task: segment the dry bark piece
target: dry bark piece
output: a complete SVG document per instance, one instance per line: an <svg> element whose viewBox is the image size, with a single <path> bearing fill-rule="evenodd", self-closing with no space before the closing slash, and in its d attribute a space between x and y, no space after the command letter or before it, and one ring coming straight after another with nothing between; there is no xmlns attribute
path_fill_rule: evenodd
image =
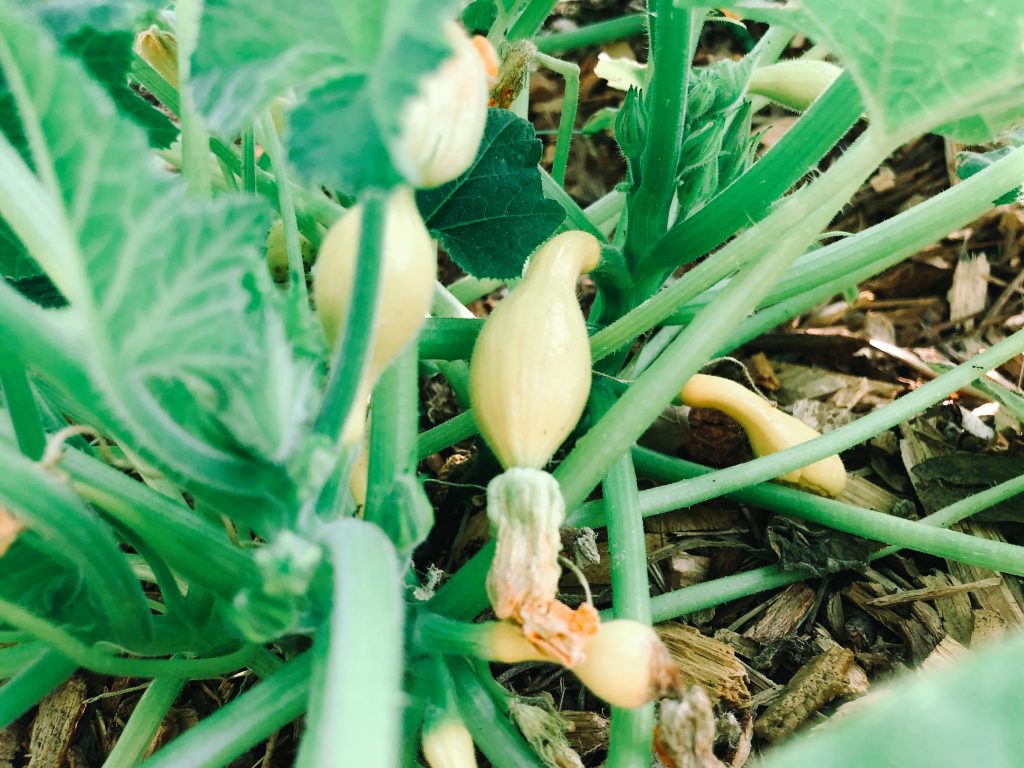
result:
<svg viewBox="0 0 1024 768"><path fill-rule="evenodd" d="M742 634L747 637L761 643L766 643L790 635L802 621L815 602L815 592L805 584L799 583L789 586L775 599L756 623Z"/></svg>
<svg viewBox="0 0 1024 768"><path fill-rule="evenodd" d="M597 751L607 749L609 741L610 723L608 719L596 712L571 710L560 712L566 723L566 736L571 746L579 755L586 756Z"/></svg>
<svg viewBox="0 0 1024 768"><path fill-rule="evenodd" d="M705 636L697 629L678 622L669 622L655 626L656 630L670 655L679 667L681 683L685 685L700 685L707 689L713 698L727 701L736 706L748 706L750 699L746 669L738 659L733 648L716 639Z"/></svg>
<svg viewBox="0 0 1024 768"><path fill-rule="evenodd" d="M974 612L973 630L971 638L971 648L976 648L983 644L1001 639L1006 633L1007 625L1002 616L997 612L985 609L979 609Z"/></svg>
<svg viewBox="0 0 1024 768"><path fill-rule="evenodd" d="M923 600L935 600L1002 584L1002 579L998 576L988 578L969 583L909 590L879 597L872 600L868 603L876 607L888 607Z"/></svg>
<svg viewBox="0 0 1024 768"><path fill-rule="evenodd" d="M938 598L934 601L937 610L941 616L944 629L949 633L948 637L965 646L969 644L973 627L973 620L971 598L966 592ZM946 587L960 583L955 578L944 573L938 573L921 576L921 580L927 587L938 588Z"/></svg>
<svg viewBox="0 0 1024 768"><path fill-rule="evenodd" d="M930 606L919 602L911 603L908 609L895 610L871 605L871 601L885 594L885 590L881 584L869 582L854 582L843 593L850 601L883 625L903 638L914 661L919 661L925 658L945 635L938 613Z"/></svg>
<svg viewBox="0 0 1024 768"><path fill-rule="evenodd" d="M15 760L19 755L21 739L14 725L0 730L0 768L14 768Z"/></svg>
<svg viewBox="0 0 1024 768"><path fill-rule="evenodd" d="M84 680L77 676L73 676L42 700L32 727L29 743L31 757L27 768L61 768L65 761L78 723L84 710L87 689Z"/></svg>
<svg viewBox="0 0 1024 768"><path fill-rule="evenodd" d="M785 687L780 697L765 710L755 722L754 729L757 735L773 743L777 742L789 735L819 709L847 691L849 670L854 661L854 654L849 650L837 645L803 665Z"/></svg>
<svg viewBox="0 0 1024 768"><path fill-rule="evenodd" d="M947 635L923 661L920 666L920 670L927 671L948 667L971 653L967 648L950 635Z"/></svg>

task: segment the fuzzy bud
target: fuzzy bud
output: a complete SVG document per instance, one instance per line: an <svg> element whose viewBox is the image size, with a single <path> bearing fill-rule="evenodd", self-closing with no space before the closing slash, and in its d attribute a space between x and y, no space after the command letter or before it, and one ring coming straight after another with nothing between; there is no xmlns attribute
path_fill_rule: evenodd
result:
<svg viewBox="0 0 1024 768"><path fill-rule="evenodd" d="M421 745L424 756L430 768L473 768L477 765L472 738L463 721L457 717L446 717L424 728Z"/></svg>
<svg viewBox="0 0 1024 768"><path fill-rule="evenodd" d="M4 555L23 529L22 524L4 508L0 506L0 558Z"/></svg>

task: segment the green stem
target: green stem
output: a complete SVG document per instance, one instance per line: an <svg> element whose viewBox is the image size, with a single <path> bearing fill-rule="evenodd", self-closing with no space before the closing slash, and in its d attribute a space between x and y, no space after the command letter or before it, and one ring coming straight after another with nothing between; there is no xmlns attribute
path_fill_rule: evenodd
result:
<svg viewBox="0 0 1024 768"><path fill-rule="evenodd" d="M576 229L588 232L593 235L602 243L607 242L607 238L590 221L586 214L557 181L541 167L540 170L543 194L547 198L559 203L567 215L569 223Z"/></svg>
<svg viewBox="0 0 1024 768"><path fill-rule="evenodd" d="M625 250L626 258L638 280L642 277L640 267L645 264L654 245L668 228L670 209L676 193L676 170L679 164L687 105L687 83L693 50L704 16L703 10L692 10L680 7L672 0L652 0L648 4L651 27L652 61L653 72L645 96L644 110L648 118L648 132L640 163L640 185L630 200Z"/></svg>
<svg viewBox="0 0 1024 768"><path fill-rule="evenodd" d="M27 459L7 444L0 442L0 464L4 469L0 476L0 502L15 513L27 526L58 547L64 556L80 567L91 594L95 597L116 637L128 647L149 641L152 631L151 614L140 586L106 524L68 490L54 481L41 466Z"/></svg>
<svg viewBox="0 0 1024 768"><path fill-rule="evenodd" d="M364 197L359 240L359 249L349 306L344 322L344 327L339 330L331 360L330 375L315 427L318 433L336 439L352 408L362 408L364 404L354 402L370 356L378 306L378 288L381 261L380 257L387 205L385 193L371 189Z"/></svg>
<svg viewBox="0 0 1024 768"><path fill-rule="evenodd" d="M686 507L766 481L840 452L881 433L910 418L981 377L988 371L1024 351L1024 330L1020 330L981 353L883 407L827 434L778 452L742 464L717 471L712 474L661 487L648 492L658 499L656 506L662 511ZM567 508L575 507L567 502Z"/></svg>
<svg viewBox="0 0 1024 768"><path fill-rule="evenodd" d="M465 276L457 280L448 286L448 290L453 297L463 305L467 305L489 294L503 286L507 282L502 280L477 278L470 276Z"/></svg>
<svg viewBox="0 0 1024 768"><path fill-rule="evenodd" d="M382 375L375 389L371 404L371 426L367 491L363 519L389 529L384 520L401 513L400 509L392 508L387 503L390 492L400 475L415 475L416 458L419 391L418 387L416 347L411 343L392 362Z"/></svg>
<svg viewBox="0 0 1024 768"><path fill-rule="evenodd" d="M655 597L652 602L655 621L660 622L722 604L729 601L814 577L813 572L803 569L783 572L777 565L757 569L713 580ZM954 503L916 522L915 525L945 527L978 513L1007 499L1024 492L1024 474ZM637 447L633 452L637 465L645 476L662 481L674 481L690 476L696 465ZM900 551L892 545L870 555L872 561ZM793 498L793 507L798 508L802 501ZM792 494L806 495L791 490ZM747 490L756 491L756 487Z"/></svg>
<svg viewBox="0 0 1024 768"><path fill-rule="evenodd" d="M551 55L562 53L586 47L601 45L639 35L647 28L647 13L637 13L603 21L570 31L546 34L534 38L538 51Z"/></svg>
<svg viewBox="0 0 1024 768"><path fill-rule="evenodd" d="M565 84L561 113L551 174L556 183L564 185L565 176L578 103L580 70L577 64L561 60L538 52L535 57L535 61L562 76Z"/></svg>
<svg viewBox="0 0 1024 768"><path fill-rule="evenodd" d="M473 557L453 574L438 590L428 604L431 611L450 618L468 620L473 618L488 606L488 600L484 586L496 546L492 540L487 542Z"/></svg>
<svg viewBox="0 0 1024 768"><path fill-rule="evenodd" d="M772 203L801 178L836 144L857 120L863 109L856 86L849 74L844 74L821 96L770 151L753 165L751 169L690 217L676 224L657 241L651 253L651 264L665 271L692 261L718 246L740 229L760 220L770 213Z"/></svg>
<svg viewBox="0 0 1024 768"><path fill-rule="evenodd" d="M313 657L307 652L287 664L192 728L186 733L173 741L144 764L144 768L221 768L277 730L299 717L306 708Z"/></svg>
<svg viewBox="0 0 1024 768"><path fill-rule="evenodd" d="M0 610L8 623L31 634L71 661L76 667L80 666L98 674L129 677L173 677L195 679L215 677L234 672L244 667L253 654L254 646L246 645L223 655L194 659L158 659L119 657L91 644L85 643L61 627L35 615L16 603L0 597Z"/></svg>
<svg viewBox="0 0 1024 768"><path fill-rule="evenodd" d="M738 489L730 489L729 497L753 505L875 541L1016 575L1024 575L1024 548L927 526L887 514L865 509L771 483L765 483ZM645 517L692 506L685 497L679 504L668 503L667 498L680 496L669 493L667 489L679 489L704 480L710 481L721 472L685 462L673 465L679 472L685 471L691 478L640 493L641 508ZM570 517L569 524L582 525L599 522L595 518L598 511L604 509L606 503L599 501L587 505Z"/></svg>
<svg viewBox="0 0 1024 768"><path fill-rule="evenodd" d="M468 410L420 434L417 443L417 458L422 459L448 447L477 433L477 428L472 410Z"/></svg>
<svg viewBox="0 0 1024 768"><path fill-rule="evenodd" d="M992 209L992 201L1019 184L1024 171L1024 148L1018 148L979 173L906 211L851 237L846 238L802 256L764 301L763 305L786 302L788 307L805 306L804 296L822 300L901 261L950 231L959 228ZM713 301L718 288L705 293L695 302L672 315L672 320L687 321L702 305Z"/></svg>
<svg viewBox="0 0 1024 768"><path fill-rule="evenodd" d="M159 678L152 681L136 706L103 765L103 768L134 768L140 764L168 712L184 686L185 681L180 678Z"/></svg>
<svg viewBox="0 0 1024 768"><path fill-rule="evenodd" d="M181 575L202 585L229 601L240 590L260 588L261 577L251 555L232 544L222 529L210 523L182 505L136 481L101 462L75 450L65 450L59 467L70 475L74 490L83 499L96 506L120 525L133 531L144 540Z"/></svg>
<svg viewBox="0 0 1024 768"><path fill-rule="evenodd" d="M5 729L13 723L47 695L72 676L77 668L77 664L55 651L51 650L46 652L12 678L0 688L0 730Z"/></svg>
<svg viewBox="0 0 1024 768"><path fill-rule="evenodd" d="M513 41L533 37L542 27L545 21L558 3L558 0L531 0L526 6L512 25L508 32L507 39Z"/></svg>
<svg viewBox="0 0 1024 768"><path fill-rule="evenodd" d="M606 415L583 436L556 471L569 510L581 503L609 469L677 395L680 387L709 359L729 334L756 305L786 269L814 238L887 154L890 146L868 131L815 183L788 197L761 226L741 235L707 263L738 258L746 261L755 254L760 257L731 282L719 299L673 340L660 357L634 383Z"/></svg>
<svg viewBox="0 0 1024 768"><path fill-rule="evenodd" d="M401 732L404 605L398 557L391 542L377 526L355 519L342 519L323 527L320 535L333 564L334 598L331 614L315 637L313 650L314 666L306 730L296 764L301 768L336 766L339 754L354 766L392 766L398 753L398 737Z"/></svg>
<svg viewBox="0 0 1024 768"><path fill-rule="evenodd" d="M608 532L608 554L611 571L614 617L631 619L650 624L651 616L645 538L636 477L631 456L627 452L611 469L603 484L603 493L606 504ZM650 758L654 725L654 707L652 703L638 708L612 707L609 749L606 765L610 768L647 768ZM592 397L597 415L606 412L616 398L602 380L596 385Z"/></svg>
<svg viewBox="0 0 1024 768"><path fill-rule="evenodd" d="M34 393L25 368L16 357L4 355L0 360L0 384L8 413L12 423L20 450L28 459L37 460L41 458L45 448L46 438Z"/></svg>
<svg viewBox="0 0 1024 768"><path fill-rule="evenodd" d="M449 658L449 666L458 696L458 705L464 721L472 736L475 744L495 768L544 768L532 749L496 704L479 679L472 665L464 658Z"/></svg>
<svg viewBox="0 0 1024 768"><path fill-rule="evenodd" d="M281 213L289 276L289 289L298 307L304 310L308 305L308 295L298 227L292 189L287 173L287 154L268 111L258 122L261 141L270 158L279 196L279 209Z"/></svg>
<svg viewBox="0 0 1024 768"><path fill-rule="evenodd" d="M256 195L257 187L257 165L255 153L255 132L253 127L250 123L243 129L242 138L242 146L241 165L244 191L248 194ZM280 193L277 199L281 199Z"/></svg>
<svg viewBox="0 0 1024 768"><path fill-rule="evenodd" d="M46 646L42 643L35 641L28 641L0 648L0 680L8 679L15 675L23 668L36 661L47 652Z"/></svg>
<svg viewBox="0 0 1024 768"><path fill-rule="evenodd" d="M495 660L492 639L492 625L488 623L472 623L451 618L435 612L422 607L416 611L412 643L418 653L425 654L443 653L448 656L470 656L483 660Z"/></svg>
<svg viewBox="0 0 1024 768"><path fill-rule="evenodd" d="M760 68L775 63L786 49L795 34L791 29L781 26L775 26L768 29L751 52L751 54L758 56L757 63Z"/></svg>
<svg viewBox="0 0 1024 768"><path fill-rule="evenodd" d="M191 58L198 40L200 19L202 12L202 0L178 0L175 6L175 21L178 56L177 67L179 82L178 90L180 109L181 140L183 149L184 171L190 196L194 199L209 199L211 192L211 177L209 159L209 136L194 106L190 88L191 68Z"/></svg>
<svg viewBox="0 0 1024 768"><path fill-rule="evenodd" d="M469 360L477 337L485 320L477 318L472 319L435 317L428 319L418 338L419 356L425 360Z"/></svg>

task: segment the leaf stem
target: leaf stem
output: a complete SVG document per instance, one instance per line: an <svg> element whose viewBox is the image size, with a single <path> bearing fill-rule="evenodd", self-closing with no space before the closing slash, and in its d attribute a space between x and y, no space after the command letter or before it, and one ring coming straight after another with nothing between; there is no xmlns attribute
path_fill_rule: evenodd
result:
<svg viewBox="0 0 1024 768"><path fill-rule="evenodd" d="M308 295L294 202L290 180L287 173L288 164L286 152L273 121L267 111L258 121L261 142L272 163L273 174L277 184L279 207L282 219L289 277L289 289L297 305L304 310L308 307Z"/></svg>
<svg viewBox="0 0 1024 768"><path fill-rule="evenodd" d="M654 597L652 603L655 621L665 621L749 595L815 577L812 572L802 569L782 572L776 564L709 581ZM1003 501L1024 492L1024 474L951 504L914 523L919 526L947 527ZM698 466L642 448L634 448L633 455L643 475L662 481L675 481L691 475ZM873 553L869 559L873 561L899 551L899 547L891 546ZM776 489L794 494L791 507L798 508L804 502L794 497L808 494L780 487ZM747 493L757 491L761 486L747 489Z"/></svg>
<svg viewBox="0 0 1024 768"><path fill-rule="evenodd" d="M603 493L607 510L608 552L611 574L614 617L631 619L645 623L651 621L650 590L647 578L647 552L636 477L631 456L627 453L613 465L603 483ZM606 764L609 768L646 768L650 760L654 723L654 704L634 708L612 707L609 749ZM604 381L599 381L592 395L596 415L607 411L616 398Z"/></svg>
<svg viewBox="0 0 1024 768"><path fill-rule="evenodd" d="M13 723L46 696L73 675L78 666L55 650L48 650L21 671L0 688L0 730L5 729Z"/></svg>
<svg viewBox="0 0 1024 768"><path fill-rule="evenodd" d="M377 526L355 519L342 519L324 526L320 535L333 564L334 599L330 617L316 635L312 652L314 663L307 726L296 765L302 768L335 766L339 755L345 755L346 762L360 766L390 766L396 761L401 728L403 633L404 606L398 557L391 542Z"/></svg>
<svg viewBox="0 0 1024 768"><path fill-rule="evenodd" d="M586 47L595 46L628 38L642 33L647 27L647 13L636 13L599 22L569 31L544 34L533 39L538 51L551 55L559 54Z"/></svg>
<svg viewBox="0 0 1024 768"><path fill-rule="evenodd" d="M299 717L306 708L312 665L312 654L307 652L284 666L221 708L169 744L144 763L144 768L221 768L275 731Z"/></svg>
<svg viewBox="0 0 1024 768"><path fill-rule="evenodd" d="M23 364L16 357L4 355L0 359L0 385L21 453L31 460L37 460L42 457L45 446L46 438L34 392Z"/></svg>
<svg viewBox="0 0 1024 768"><path fill-rule="evenodd" d="M178 678L157 678L149 685L136 706L108 756L102 768L133 768L139 765L168 712L184 686L185 680Z"/></svg>
<svg viewBox="0 0 1024 768"><path fill-rule="evenodd" d="M652 75L645 96L648 132L640 164L640 186L629 201L628 222L625 249L626 259L638 280L653 246L669 227L669 212L676 193L677 176L687 105L687 85L691 59L704 16L704 10L683 8L672 0L650 0L648 7L652 53Z"/></svg>
<svg viewBox="0 0 1024 768"><path fill-rule="evenodd" d="M552 57L542 53L537 53L535 60L557 74L561 75L564 81L564 90L561 113L551 174L554 181L560 185L564 184L567 165L578 103L580 70L578 65Z"/></svg>

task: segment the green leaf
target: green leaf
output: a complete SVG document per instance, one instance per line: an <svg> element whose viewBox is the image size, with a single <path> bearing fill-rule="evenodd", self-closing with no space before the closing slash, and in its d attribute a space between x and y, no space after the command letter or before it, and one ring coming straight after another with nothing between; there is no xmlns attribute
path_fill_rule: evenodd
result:
<svg viewBox="0 0 1024 768"><path fill-rule="evenodd" d="M261 203L245 198L226 197L208 204L187 201L184 181L163 171L153 159L142 131L117 113L104 91L86 75L78 62L58 55L55 44L37 27L0 6L0 58L10 81L24 81L27 101L21 110L26 129L42 137L35 158L41 178L52 178L52 207L62 230L53 234L57 261L49 275L71 303L60 317L88 366L89 377L97 392L73 392L105 419L103 426L146 458L177 471L173 475L202 482L200 467L229 467L244 478L246 471L237 454L277 463L293 450L312 390L309 363L292 359L281 320L262 297L272 290L260 253L268 219ZM175 426L182 426L203 440L191 442ZM235 487L222 475L219 486Z"/></svg>
<svg viewBox="0 0 1024 768"><path fill-rule="evenodd" d="M45 25L57 39L61 39L88 27L99 32L124 31L131 28L139 19L147 14L155 12L167 4L162 0L17 0L17 5Z"/></svg>
<svg viewBox="0 0 1024 768"><path fill-rule="evenodd" d="M478 278L510 279L520 276L525 261L534 250L554 233L565 217L561 207L555 202L544 198L537 164L541 156L542 147L530 123L503 109L490 109L478 156L468 171L458 178L437 188L417 191L417 204L432 234L439 239L453 260L466 272Z"/></svg>
<svg viewBox="0 0 1024 768"><path fill-rule="evenodd" d="M156 148L165 148L171 145L178 135L178 128L161 112L130 88L128 78L132 64L134 35L129 32L100 33L90 27L64 39L61 44L64 51L79 58L92 76L105 88L120 112L146 131L150 145Z"/></svg>
<svg viewBox="0 0 1024 768"><path fill-rule="evenodd" d="M304 99L291 114L290 159L306 178L355 193L372 186L389 187L401 180L392 157L400 135L403 103L417 92L419 78L437 67L451 51L441 23L455 15L455 0L383 0L371 3L325 3L318 0L304 0L290 6L285 14L278 5L244 0L207 0L192 72L197 108L205 114L214 132L231 133L277 96L293 87Z"/></svg>
<svg viewBox="0 0 1024 768"><path fill-rule="evenodd" d="M1013 151L1013 147L999 147L1001 148L982 153L970 151L960 153L957 157L957 176L962 180L966 179L985 169ZM1022 193L1022 187L1017 187L993 201L994 206L1012 203Z"/></svg>
<svg viewBox="0 0 1024 768"><path fill-rule="evenodd" d="M989 0L969 3L962 0L861 0L855 3L841 3L830 0L804 0L782 6L762 0L742 0L729 7L749 18L788 26L806 33L838 57L858 85L870 122L898 142L934 130L967 143L979 143L1024 120L1024 5L1017 0Z"/></svg>
<svg viewBox="0 0 1024 768"><path fill-rule="evenodd" d="M473 33L486 34L497 19L498 9L495 0L472 0L461 13L461 20L467 31Z"/></svg>
<svg viewBox="0 0 1024 768"><path fill-rule="evenodd" d="M792 741L778 751L767 753L763 768L817 768L821 766L900 766L904 768L932 768L936 766L975 765L990 768L1012 768L1019 765L1024 749L1024 731L1018 726L1024 716L1024 702L1020 695L1024 674L1020 659L1024 651L1024 638L1016 634L1010 642L983 646L980 652L954 661L951 667L915 673L869 695L865 703L847 716Z"/></svg>

